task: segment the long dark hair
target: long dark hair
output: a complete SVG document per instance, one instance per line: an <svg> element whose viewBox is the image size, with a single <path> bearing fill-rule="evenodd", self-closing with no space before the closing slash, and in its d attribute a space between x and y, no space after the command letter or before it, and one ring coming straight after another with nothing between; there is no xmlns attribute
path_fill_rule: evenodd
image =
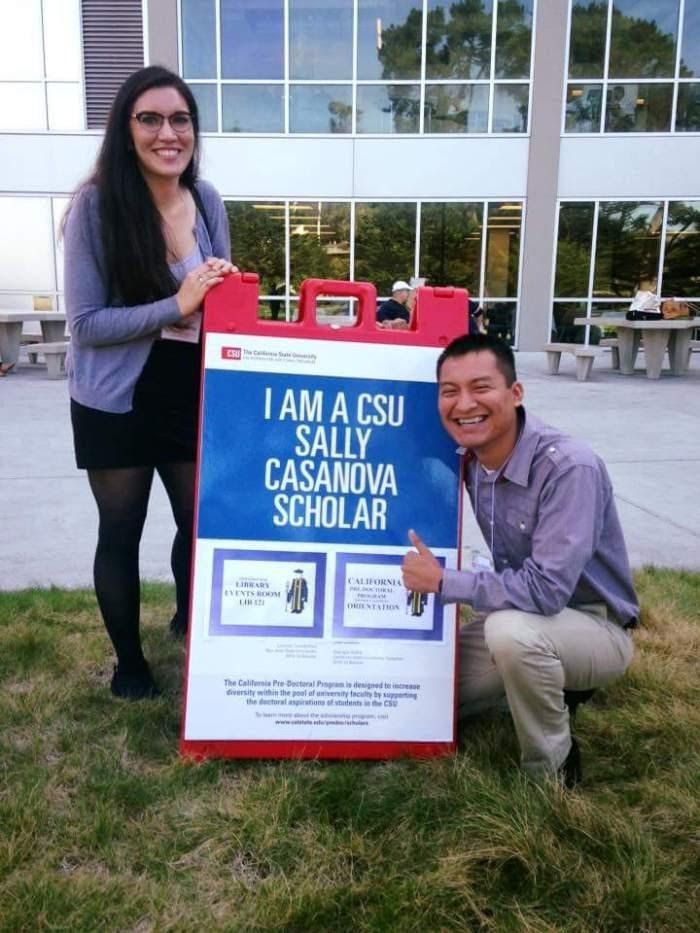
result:
<svg viewBox="0 0 700 933"><path fill-rule="evenodd" d="M87 182L97 187L107 288L110 301L118 300L126 305L151 302L174 294L178 286L168 267L166 246L160 216L139 166L130 131L130 122L134 105L139 96L153 88L172 87L182 96L192 117L194 140L192 159L180 179L181 183L192 191L198 176L199 154L199 120L197 104L190 89L178 75L160 66L150 66L133 73L120 88L111 107L104 137L93 174Z"/></svg>

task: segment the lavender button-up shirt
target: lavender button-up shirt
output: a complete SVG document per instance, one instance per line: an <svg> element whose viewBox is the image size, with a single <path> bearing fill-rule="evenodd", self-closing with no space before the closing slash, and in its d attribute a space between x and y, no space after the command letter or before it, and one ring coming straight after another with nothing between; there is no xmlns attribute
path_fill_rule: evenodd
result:
<svg viewBox="0 0 700 933"><path fill-rule="evenodd" d="M480 612L514 609L550 616L569 606L602 602L621 625L630 625L637 619L639 608L632 581L627 552L607 470L598 456L590 448L521 410L524 421L516 446L504 469L488 474L473 457L465 463L465 480L475 516L493 555L494 571L445 571L441 590L442 602L465 602Z"/></svg>

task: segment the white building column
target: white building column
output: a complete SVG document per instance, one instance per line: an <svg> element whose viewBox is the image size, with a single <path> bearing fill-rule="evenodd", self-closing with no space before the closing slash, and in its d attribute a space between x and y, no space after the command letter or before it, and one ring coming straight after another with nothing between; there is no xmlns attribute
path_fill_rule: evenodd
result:
<svg viewBox="0 0 700 933"><path fill-rule="evenodd" d="M529 145L526 214L522 250L522 278L520 294L520 320L518 346L520 350L539 350L548 341L552 294L553 259L556 248L556 215L562 118L562 103L566 78L567 20L567 3L549 0L539 0L537 5Z"/></svg>

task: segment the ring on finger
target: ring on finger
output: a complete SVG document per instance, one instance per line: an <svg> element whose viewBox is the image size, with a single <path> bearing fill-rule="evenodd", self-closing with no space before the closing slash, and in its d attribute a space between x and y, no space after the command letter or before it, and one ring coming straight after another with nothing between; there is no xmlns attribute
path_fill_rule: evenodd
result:
<svg viewBox="0 0 700 933"><path fill-rule="evenodd" d="M198 275L198 282L201 284L203 284L205 280L205 277L202 275Z"/></svg>

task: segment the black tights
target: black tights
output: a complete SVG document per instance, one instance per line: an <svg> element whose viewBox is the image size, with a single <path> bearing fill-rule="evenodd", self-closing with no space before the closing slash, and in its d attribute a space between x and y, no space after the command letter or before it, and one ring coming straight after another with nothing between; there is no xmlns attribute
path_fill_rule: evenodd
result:
<svg viewBox="0 0 700 933"><path fill-rule="evenodd" d="M94 566L95 591L100 609L119 664L126 669L138 667L143 663L139 626L140 604L139 549L154 472L158 472L168 494L177 529L171 552L171 564L176 586L176 617L184 623L188 611L190 584L190 559L193 527L195 466L191 461L146 467L88 470L88 478L99 511L99 530Z"/></svg>

